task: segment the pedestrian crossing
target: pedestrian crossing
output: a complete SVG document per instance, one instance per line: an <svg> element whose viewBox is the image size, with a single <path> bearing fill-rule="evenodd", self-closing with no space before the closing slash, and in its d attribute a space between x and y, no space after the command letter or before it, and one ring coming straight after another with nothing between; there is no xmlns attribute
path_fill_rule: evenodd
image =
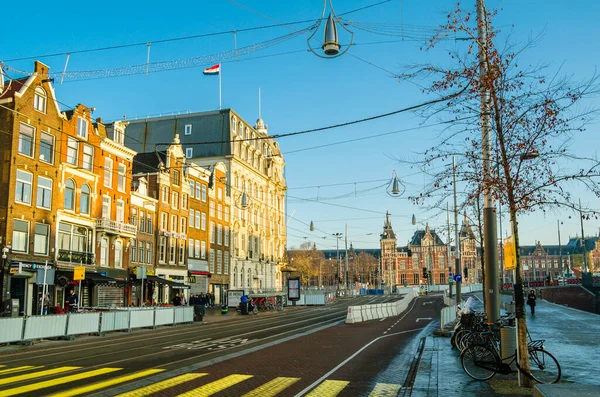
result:
<svg viewBox="0 0 600 397"><path fill-rule="evenodd" d="M29 365L12 367L0 364L0 397L21 395L25 394L58 397L71 397L87 395L96 392L101 392L118 397L137 397L157 395L165 395L181 397L206 397L227 391L234 387L238 396L245 397L271 397L295 394L288 389L302 379L297 377L276 377L259 385L246 382L256 376L248 374L231 374L216 379L208 373L188 373L165 378L168 374L163 374L161 379L136 389L120 393L110 394L110 388L123 386L130 382L142 379L165 372L165 369L149 369L132 372L124 368L116 368L112 367L87 369L79 366L65 366L53 368ZM353 383L345 380L326 379L305 395L309 397L335 397L344 392L348 395L348 387ZM396 384L378 383L364 396L375 397L397 396L401 389L401 385ZM63 390L56 392L59 386L63 386ZM202 383L203 377L207 377L207 381ZM244 381L248 390L241 391L245 386Z"/></svg>

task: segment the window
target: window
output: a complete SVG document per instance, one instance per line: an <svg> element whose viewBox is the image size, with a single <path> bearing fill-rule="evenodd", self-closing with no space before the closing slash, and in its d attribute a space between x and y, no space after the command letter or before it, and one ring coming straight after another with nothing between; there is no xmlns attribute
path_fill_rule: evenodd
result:
<svg viewBox="0 0 600 397"><path fill-rule="evenodd" d="M102 218L106 219L110 219L111 215L111 200L110 196L103 196L102 201Z"/></svg>
<svg viewBox="0 0 600 397"><path fill-rule="evenodd" d="M15 201L19 203L27 204L31 204L31 193L33 177L33 174L21 170L17 170L17 184L15 194Z"/></svg>
<svg viewBox="0 0 600 397"><path fill-rule="evenodd" d="M144 233L146 225L145 214L144 212L140 210L139 213L139 231ZM136 216L135 212L133 216Z"/></svg>
<svg viewBox="0 0 600 397"><path fill-rule="evenodd" d="M100 266L108 267L109 251L109 240L106 236L101 238L100 249Z"/></svg>
<svg viewBox="0 0 600 397"><path fill-rule="evenodd" d="M138 247L138 254L139 262L142 263L144 262L144 247L143 242L140 242L139 246Z"/></svg>
<svg viewBox="0 0 600 397"><path fill-rule="evenodd" d="M216 231L214 222L210 222L210 231L209 229L210 237L210 243L213 244L215 243L215 237Z"/></svg>
<svg viewBox="0 0 600 397"><path fill-rule="evenodd" d="M76 225L60 222L59 226L58 245L60 250L79 252L90 252L90 242L91 230L80 225ZM69 257L67 261L80 262L74 258ZM91 257L88 257L85 263L92 264Z"/></svg>
<svg viewBox="0 0 600 397"><path fill-rule="evenodd" d="M223 212L223 208L222 204L218 204L217 209L217 217L220 221L222 218Z"/></svg>
<svg viewBox="0 0 600 397"><path fill-rule="evenodd" d="M36 203L37 207L47 209L51 209L52 195L52 181L51 179L39 176L38 179L38 184L36 198Z"/></svg>
<svg viewBox="0 0 600 397"><path fill-rule="evenodd" d="M104 167L104 186L110 188L112 188L112 182L113 164L113 160L109 158L105 158Z"/></svg>
<svg viewBox="0 0 600 397"><path fill-rule="evenodd" d="M187 234L187 218L182 216L180 219L180 233L183 234Z"/></svg>
<svg viewBox="0 0 600 397"><path fill-rule="evenodd" d="M193 148L186 148L185 151L185 157L188 158L193 158Z"/></svg>
<svg viewBox="0 0 600 397"><path fill-rule="evenodd" d="M147 264L151 264L152 262L152 243L148 242L146 242L146 262Z"/></svg>
<svg viewBox="0 0 600 397"><path fill-rule="evenodd" d="M218 188L217 193L218 191L217 196L218 200L222 200L223 196L222 198L223 195L222 194L223 191L222 188Z"/></svg>
<svg viewBox="0 0 600 397"><path fill-rule="evenodd" d="M189 258L193 258L194 256L194 241L195 240L191 239L189 240L188 257Z"/></svg>
<svg viewBox="0 0 600 397"><path fill-rule="evenodd" d="M64 200L63 204L64 208L65 209L73 211L75 210L75 189L76 187L74 182L72 179L68 179L65 183L64 194Z"/></svg>
<svg viewBox="0 0 600 397"><path fill-rule="evenodd" d="M123 164L119 164L118 167L118 191L123 192L127 191L126 190L126 166Z"/></svg>
<svg viewBox="0 0 600 397"><path fill-rule="evenodd" d="M201 186L200 182L197 182L195 183L196 199L200 200L201 198Z"/></svg>
<svg viewBox="0 0 600 397"><path fill-rule="evenodd" d="M39 255L48 255L49 231L49 225L45 224L35 223L34 242L34 254Z"/></svg>
<svg viewBox="0 0 600 397"><path fill-rule="evenodd" d="M206 230L206 213L202 213L201 222L201 230Z"/></svg>
<svg viewBox="0 0 600 397"><path fill-rule="evenodd" d="M230 240L229 228L230 227L226 226L224 228L224 244L225 246L229 246L229 238Z"/></svg>
<svg viewBox="0 0 600 397"><path fill-rule="evenodd" d="M131 240L130 251L130 262L133 263L137 262L137 247L136 240L134 239Z"/></svg>
<svg viewBox="0 0 600 397"><path fill-rule="evenodd" d="M181 207L184 210L188 208L188 195L184 193L182 194Z"/></svg>
<svg viewBox="0 0 600 397"><path fill-rule="evenodd" d="M21 122L20 126L20 130L18 148L19 153L33 158L34 138L35 129L32 127Z"/></svg>
<svg viewBox="0 0 600 397"><path fill-rule="evenodd" d="M185 125L184 134L187 135L191 135L192 133L192 126L191 124L187 124Z"/></svg>
<svg viewBox="0 0 600 397"><path fill-rule="evenodd" d="M178 261L179 265L184 265L185 246L185 242L184 240L180 240L179 243L179 252Z"/></svg>
<svg viewBox="0 0 600 397"><path fill-rule="evenodd" d="M175 261L175 254L176 254L175 250L176 248L175 244L175 239L173 238L169 238L169 261L170 263L174 263Z"/></svg>
<svg viewBox="0 0 600 397"><path fill-rule="evenodd" d="M201 243L201 259L206 259L206 243L207 242L203 241Z"/></svg>
<svg viewBox="0 0 600 397"><path fill-rule="evenodd" d="M201 189L202 191L201 193L202 197L202 201L205 202L206 202L207 196L207 190L206 185L202 185Z"/></svg>
<svg viewBox="0 0 600 397"><path fill-rule="evenodd" d="M162 190L162 202L168 204L169 202L169 191L167 186L163 186L161 190Z"/></svg>
<svg viewBox="0 0 600 397"><path fill-rule="evenodd" d="M77 165L78 163L78 142L77 140L72 138L68 138L67 141L67 155L66 162L72 165Z"/></svg>
<svg viewBox="0 0 600 397"><path fill-rule="evenodd" d="M150 213L149 213L147 218L146 219L146 233L153 234L152 214Z"/></svg>
<svg viewBox="0 0 600 397"><path fill-rule="evenodd" d="M84 145L83 148L83 165L82 163L83 168L89 171L93 171L93 159L94 149L92 146L88 145Z"/></svg>
<svg viewBox="0 0 600 397"><path fill-rule="evenodd" d="M165 212L161 213L161 230L167 231L168 229L168 217L167 213L163 213Z"/></svg>
<svg viewBox="0 0 600 397"><path fill-rule="evenodd" d="M195 222L194 224L195 214L195 210L191 209L189 211L189 224L190 228L194 228Z"/></svg>
<svg viewBox="0 0 600 397"><path fill-rule="evenodd" d="M237 128L237 121L235 116L232 116L232 128L234 133L236 132Z"/></svg>
<svg viewBox="0 0 600 397"><path fill-rule="evenodd" d="M215 270L215 250L213 249L211 249L209 255L209 272L212 274L214 274Z"/></svg>
<svg viewBox="0 0 600 397"><path fill-rule="evenodd" d="M228 251L224 251L223 266L224 264L224 274L228 274L229 272L229 253Z"/></svg>
<svg viewBox="0 0 600 397"><path fill-rule="evenodd" d="M217 226L217 244L222 245L222 226L223 225L219 224Z"/></svg>
<svg viewBox="0 0 600 397"><path fill-rule="evenodd" d="M81 117L78 118L77 127L77 134L79 137L86 138L87 140L88 132L88 121L85 119Z"/></svg>
<svg viewBox="0 0 600 397"><path fill-rule="evenodd" d="M413 277L413 284L418 285L419 283L419 274L414 274Z"/></svg>
<svg viewBox="0 0 600 397"><path fill-rule="evenodd" d="M54 156L54 145L55 139L53 135L43 132L42 131L40 138L40 145L39 152L40 150L39 159L40 161L52 164Z"/></svg>
<svg viewBox="0 0 600 397"><path fill-rule="evenodd" d="M130 221L132 225L137 227L138 223L137 222L137 214L138 210L135 208L131 208Z"/></svg>
<svg viewBox="0 0 600 397"><path fill-rule="evenodd" d="M116 221L119 222L124 222L125 217L124 214L125 209L124 208L124 201L120 200L117 200L116 203Z"/></svg>
<svg viewBox="0 0 600 397"><path fill-rule="evenodd" d="M195 214L195 225L197 229L200 229L201 225L200 224L201 215L200 211L196 211ZM202 230L204 230L203 228Z"/></svg>
<svg viewBox="0 0 600 397"><path fill-rule="evenodd" d="M177 215L171 215L171 227L170 231L176 233L177 231L177 225L178 227L177 220Z"/></svg>
<svg viewBox="0 0 600 397"><path fill-rule="evenodd" d="M212 218L216 217L215 216L215 202L213 201L211 201L209 205L209 216Z"/></svg>
<svg viewBox="0 0 600 397"><path fill-rule="evenodd" d="M172 208L177 209L179 208L179 193L174 191L172 193L171 206Z"/></svg>
<svg viewBox="0 0 600 397"><path fill-rule="evenodd" d="M43 88L39 86L35 88L34 97L34 109L43 113L46 113L47 96L46 92Z"/></svg>
<svg viewBox="0 0 600 397"><path fill-rule="evenodd" d="M17 252L28 252L28 243L29 223L26 221L14 219L12 242L12 251Z"/></svg>
<svg viewBox="0 0 600 397"><path fill-rule="evenodd" d="M222 274L222 252L223 251L219 250L217 252L217 274Z"/></svg>
<svg viewBox="0 0 600 397"><path fill-rule="evenodd" d="M114 247L114 267L117 268L122 268L123 264L122 258L123 250L123 245L122 241L116 241Z"/></svg>
<svg viewBox="0 0 600 397"><path fill-rule="evenodd" d="M229 218L230 210L228 206L226 206L224 210L224 220L227 222L229 222Z"/></svg>
<svg viewBox="0 0 600 397"><path fill-rule="evenodd" d="M180 186L180 171L176 170L173 170L172 175L172 181L173 185L178 186Z"/></svg>
<svg viewBox="0 0 600 397"><path fill-rule="evenodd" d="M195 257L199 258L200 256L201 258L200 244L200 240L195 240Z"/></svg>
<svg viewBox="0 0 600 397"><path fill-rule="evenodd" d="M114 141L122 145L124 144L124 130L120 128L115 127L114 132Z"/></svg>
<svg viewBox="0 0 600 397"><path fill-rule="evenodd" d="M166 237L162 236L159 239L159 262L164 263L166 259Z"/></svg>

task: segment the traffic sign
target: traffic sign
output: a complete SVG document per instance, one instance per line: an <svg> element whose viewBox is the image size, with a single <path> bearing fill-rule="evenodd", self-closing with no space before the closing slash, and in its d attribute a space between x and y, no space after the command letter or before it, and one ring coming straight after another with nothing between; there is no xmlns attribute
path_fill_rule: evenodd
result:
<svg viewBox="0 0 600 397"><path fill-rule="evenodd" d="M74 269L73 281L74 280L84 280L85 278L85 267L83 266L76 266Z"/></svg>
<svg viewBox="0 0 600 397"><path fill-rule="evenodd" d="M457 283L462 282L462 276L460 274L456 274L454 277L454 279Z"/></svg>
<svg viewBox="0 0 600 397"><path fill-rule="evenodd" d="M453 278L453 274L454 273L450 272L448 274L450 278Z"/></svg>
<svg viewBox="0 0 600 397"><path fill-rule="evenodd" d="M422 291L425 287L426 286L422 285L420 287Z"/></svg>
<svg viewBox="0 0 600 397"><path fill-rule="evenodd" d="M516 251L515 242L512 236L508 236L504 241L504 266L505 270L512 270L516 269Z"/></svg>

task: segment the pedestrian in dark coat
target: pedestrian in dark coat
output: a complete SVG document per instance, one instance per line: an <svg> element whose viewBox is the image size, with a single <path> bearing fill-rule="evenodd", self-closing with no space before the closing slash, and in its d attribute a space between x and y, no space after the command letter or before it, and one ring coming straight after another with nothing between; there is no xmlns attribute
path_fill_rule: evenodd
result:
<svg viewBox="0 0 600 397"><path fill-rule="evenodd" d="M536 295L534 290L533 289L528 293L527 305L529 305L531 309L531 314L534 315L535 313L536 299Z"/></svg>

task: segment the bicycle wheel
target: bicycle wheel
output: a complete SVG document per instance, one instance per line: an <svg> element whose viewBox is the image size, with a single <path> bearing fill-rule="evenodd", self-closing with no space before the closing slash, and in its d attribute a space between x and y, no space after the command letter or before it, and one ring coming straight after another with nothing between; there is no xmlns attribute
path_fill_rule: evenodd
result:
<svg viewBox="0 0 600 397"><path fill-rule="evenodd" d="M455 348L458 348L458 342L459 342L462 335L466 330L462 328L456 330L452 336L451 339L451 346Z"/></svg>
<svg viewBox="0 0 600 397"><path fill-rule="evenodd" d="M475 380L482 381L488 380L494 376L496 372L491 369L481 367L482 364L492 366L501 360L496 356L495 352L485 345L471 345L461 353L461 363L465 373Z"/></svg>
<svg viewBox="0 0 600 397"><path fill-rule="evenodd" d="M529 354L530 372L532 377L539 383L555 383L559 381L561 376L561 369L559 364L555 357L547 351L537 348L529 348Z"/></svg>

